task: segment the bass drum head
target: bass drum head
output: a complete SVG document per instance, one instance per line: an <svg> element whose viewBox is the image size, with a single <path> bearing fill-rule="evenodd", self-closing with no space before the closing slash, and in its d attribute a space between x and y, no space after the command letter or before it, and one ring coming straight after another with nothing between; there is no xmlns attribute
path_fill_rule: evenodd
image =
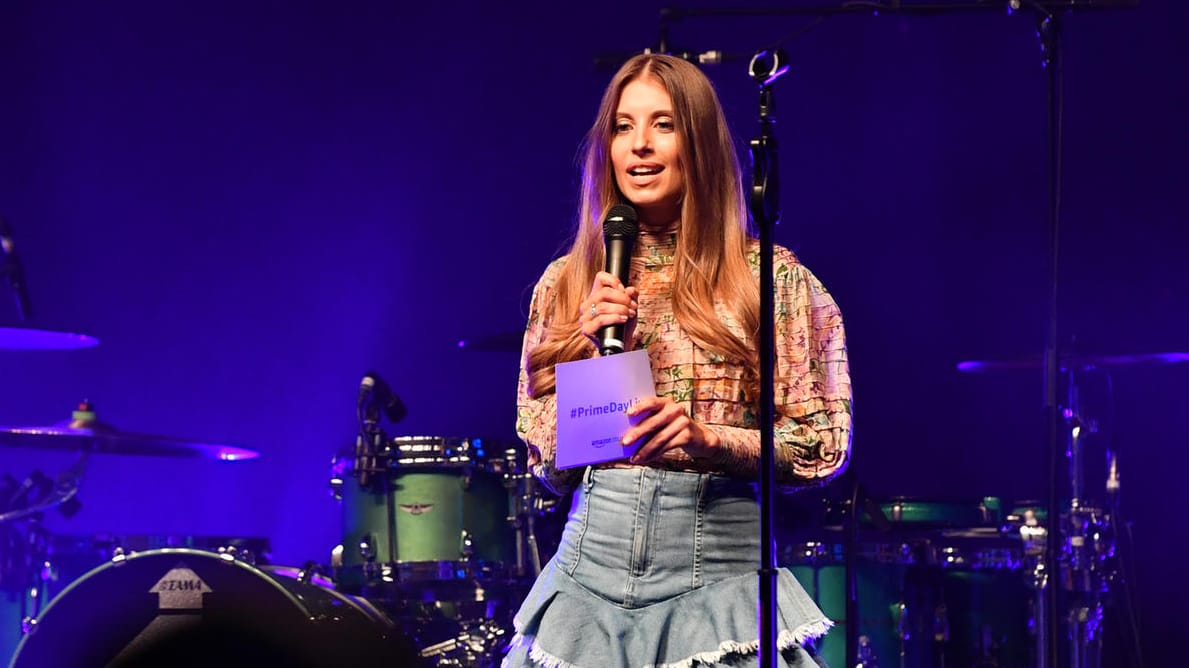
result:
<svg viewBox="0 0 1189 668"><path fill-rule="evenodd" d="M364 602L325 587L266 572L222 555L191 549L161 549L116 559L95 569L74 582L45 609L17 650L10 668L44 668L52 666L106 666L122 668L157 666L292 666L316 668L380 661L379 665L409 666L418 664L417 650L390 623Z"/></svg>

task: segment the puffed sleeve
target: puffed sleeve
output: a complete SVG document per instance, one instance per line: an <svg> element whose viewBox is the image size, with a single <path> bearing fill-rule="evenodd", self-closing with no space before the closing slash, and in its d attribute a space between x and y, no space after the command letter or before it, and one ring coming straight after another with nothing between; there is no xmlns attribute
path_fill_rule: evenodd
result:
<svg viewBox="0 0 1189 668"><path fill-rule="evenodd" d="M550 264L535 287L531 300L522 349L517 396L517 409L516 432L526 445L529 465L534 475L553 491L560 495L568 493L574 489L581 480L582 468L560 470L556 468L556 393L552 391L545 395L534 398L529 390L528 355L546 336L553 300L550 293L565 260L560 259Z"/></svg>
<svg viewBox="0 0 1189 668"><path fill-rule="evenodd" d="M776 483L786 487L820 486L843 471L849 459L852 420L851 389L843 324L839 308L819 280L786 249L778 247L774 259L776 384L775 388L776 420L774 434ZM754 478L758 474L760 432L753 426L707 425L719 435L723 447L714 457L716 466L733 476Z"/></svg>

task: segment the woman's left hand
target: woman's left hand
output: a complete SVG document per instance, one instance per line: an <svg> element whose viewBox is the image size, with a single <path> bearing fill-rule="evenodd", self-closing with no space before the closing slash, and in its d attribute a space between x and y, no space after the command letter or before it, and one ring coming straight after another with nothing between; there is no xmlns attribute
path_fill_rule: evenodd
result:
<svg viewBox="0 0 1189 668"><path fill-rule="evenodd" d="M684 408L668 397L648 397L629 408L626 414L631 417L648 413L644 419L627 430L622 437L623 444L630 444L643 436L651 434L641 445L630 459L632 464L642 464L658 459L672 449L683 448L689 456L696 458L708 457L716 451L720 443L718 435L707 427L689 417Z"/></svg>

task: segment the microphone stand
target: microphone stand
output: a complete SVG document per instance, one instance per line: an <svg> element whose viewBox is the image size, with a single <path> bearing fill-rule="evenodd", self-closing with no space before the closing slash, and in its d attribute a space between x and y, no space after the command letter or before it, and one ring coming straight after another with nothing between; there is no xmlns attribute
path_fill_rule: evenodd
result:
<svg viewBox="0 0 1189 668"><path fill-rule="evenodd" d="M1059 492L1061 477L1061 445L1062 413L1058 402L1059 356L1058 300L1059 288L1060 211L1062 174L1062 127L1063 113L1062 74L1063 66L1060 52L1059 25L1056 15L1037 5L1041 15L1037 32L1041 47L1042 63L1048 74L1047 137L1049 157L1048 232L1048 251L1047 317L1044 355L1043 384L1049 482L1048 486L1046 536L1042 561L1044 577L1036 581L1042 589L1041 606L1041 623L1037 625L1038 654L1036 668L1057 668L1060 664L1058 613L1062 607L1058 592L1060 567L1057 550L1062 534Z"/></svg>
<svg viewBox="0 0 1189 668"><path fill-rule="evenodd" d="M776 666L777 642L775 606L777 587L773 524L774 427L775 318L773 260L773 226L779 222L778 155L774 127L772 86L788 69L788 56L780 50L758 52L751 60L748 73L759 85L759 107L760 135L750 142L753 178L749 202L752 216L759 229L760 251L759 289L760 293L759 378L761 549L761 563L759 573L759 668L772 668Z"/></svg>

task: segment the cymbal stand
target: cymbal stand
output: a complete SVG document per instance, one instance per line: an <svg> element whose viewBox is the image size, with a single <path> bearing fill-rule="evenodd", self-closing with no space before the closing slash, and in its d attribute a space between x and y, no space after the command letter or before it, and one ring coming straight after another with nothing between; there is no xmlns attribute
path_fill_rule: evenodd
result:
<svg viewBox="0 0 1189 668"><path fill-rule="evenodd" d="M23 541L26 550L20 607L21 633L28 632L33 621L39 617L50 593L48 581L57 577L49 556L48 533L41 525L44 510L55 509L66 518L73 516L81 507L77 497L89 455L88 451L82 450L74 464L57 474L52 482L39 471L34 471L0 506L6 512L0 513L0 525L28 518L30 523ZM6 574L0 573L1 582Z"/></svg>
<svg viewBox="0 0 1189 668"><path fill-rule="evenodd" d="M32 516L55 507L63 516L68 518L75 514L81 506L77 497L89 455L89 451L83 450L74 464L57 475L49 491L27 505L8 510L0 515L0 524ZM32 487L34 476L26 484ZM41 476L40 471L34 471L35 476ZM22 492L17 493L23 497L28 495ZM52 484L46 481L47 487Z"/></svg>
<svg viewBox="0 0 1189 668"><path fill-rule="evenodd" d="M537 487L537 481L533 473L523 465L520 455L516 449L510 448L505 451L504 472L504 484L510 495L510 511L508 520L516 532L516 578L522 578L530 574L534 578L542 572L541 556L538 542L536 521L539 516L556 511L557 500L546 498Z"/></svg>
<svg viewBox="0 0 1189 668"><path fill-rule="evenodd" d="M1113 576L1107 561L1115 552L1110 509L1096 507L1086 495L1085 478L1086 437L1097 432L1098 424L1082 412L1080 391L1076 370L1068 372L1068 404L1062 412L1068 431L1066 456L1069 468L1070 496L1069 509L1060 517L1064 535L1057 536L1061 547L1060 563L1061 585L1068 602L1065 620L1069 642L1069 668L1098 668L1101 664L1102 640L1103 594L1107 592ZM1118 480L1117 452L1108 448L1108 474L1105 490L1109 498L1117 502Z"/></svg>
<svg viewBox="0 0 1189 668"><path fill-rule="evenodd" d="M395 498L391 491L392 479L387 473L387 458L385 450L389 438L379 425L380 411L374 397L362 397L356 411L360 427L356 440L353 473L360 487L365 490L380 488L386 500L387 544L387 557L378 561L388 563L396 560L397 548ZM365 573L370 577L375 573L366 573L369 566L374 566L373 555L366 556ZM374 549L374 545L367 548L360 546L345 546L343 549Z"/></svg>
<svg viewBox="0 0 1189 668"><path fill-rule="evenodd" d="M520 464L516 449L510 448L505 450L502 465L504 486L508 494L508 513L506 520L512 527L515 533L515 578L524 578L528 571L526 562L531 555L533 559L534 576L540 573L539 558L535 552L536 539L535 534L535 523L532 516L533 479L531 475L526 475ZM527 544L530 554L525 553Z"/></svg>
<svg viewBox="0 0 1189 668"><path fill-rule="evenodd" d="M538 502L539 495L536 489L536 480L531 472L525 472L525 485L523 498L524 508L524 514L526 525L526 537L533 577L539 576L542 570L541 559L536 532L536 518L541 509Z"/></svg>

